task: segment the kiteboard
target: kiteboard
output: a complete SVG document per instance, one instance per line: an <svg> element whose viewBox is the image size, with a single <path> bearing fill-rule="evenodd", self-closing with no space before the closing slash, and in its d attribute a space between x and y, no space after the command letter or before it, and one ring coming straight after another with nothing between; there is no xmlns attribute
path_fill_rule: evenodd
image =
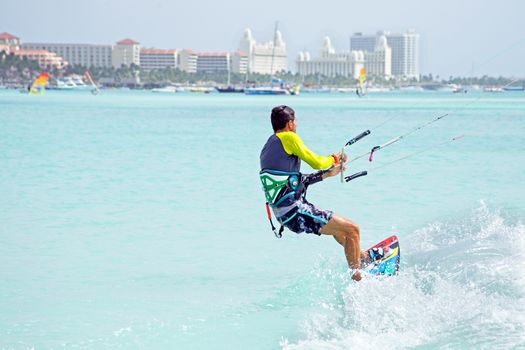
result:
<svg viewBox="0 0 525 350"><path fill-rule="evenodd" d="M379 275L390 276L398 274L400 259L400 251L399 242L397 236L394 235L387 238L373 246L366 251L367 257L362 263L362 270L367 273L373 275Z"/></svg>

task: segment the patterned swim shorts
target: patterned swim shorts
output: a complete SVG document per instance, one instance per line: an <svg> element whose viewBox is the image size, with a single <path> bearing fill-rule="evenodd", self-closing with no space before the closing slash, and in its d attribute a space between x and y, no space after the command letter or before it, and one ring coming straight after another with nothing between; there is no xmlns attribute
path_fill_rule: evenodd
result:
<svg viewBox="0 0 525 350"><path fill-rule="evenodd" d="M318 208L304 199L297 202L298 204L297 209L291 211L278 220L287 228L296 233L312 233L317 235L321 235L320 231L328 222L333 217L333 212L331 211Z"/></svg>

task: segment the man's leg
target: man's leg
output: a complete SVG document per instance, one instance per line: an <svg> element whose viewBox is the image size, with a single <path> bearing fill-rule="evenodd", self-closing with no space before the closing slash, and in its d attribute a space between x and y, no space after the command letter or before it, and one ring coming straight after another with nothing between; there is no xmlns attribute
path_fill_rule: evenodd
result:
<svg viewBox="0 0 525 350"><path fill-rule="evenodd" d="M344 248L345 254L349 267L353 269L360 269L360 263L361 254L360 247L360 231L359 226L350 220L334 214L327 224L320 230L320 233L333 236ZM356 280L360 280L361 277L358 271L351 277Z"/></svg>

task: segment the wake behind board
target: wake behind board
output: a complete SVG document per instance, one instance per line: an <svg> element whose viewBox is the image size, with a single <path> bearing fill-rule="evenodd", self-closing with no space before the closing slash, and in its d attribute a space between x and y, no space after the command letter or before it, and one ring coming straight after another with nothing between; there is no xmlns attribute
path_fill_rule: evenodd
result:
<svg viewBox="0 0 525 350"><path fill-rule="evenodd" d="M362 270L373 275L379 275L390 276L398 274L400 259L400 251L399 242L397 236L394 235L389 237L373 246L366 251L370 260L367 262L363 262Z"/></svg>

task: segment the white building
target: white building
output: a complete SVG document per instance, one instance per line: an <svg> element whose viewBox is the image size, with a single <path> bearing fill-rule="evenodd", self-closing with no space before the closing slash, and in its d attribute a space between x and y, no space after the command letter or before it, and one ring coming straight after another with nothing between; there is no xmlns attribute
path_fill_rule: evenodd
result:
<svg viewBox="0 0 525 350"><path fill-rule="evenodd" d="M318 58L312 59L309 52L300 52L296 61L297 71L300 75L321 75L329 77L333 77L338 76L358 78L360 70L365 64L365 57L363 51L355 51L343 53L337 53L332 45L329 37L325 37Z"/></svg>
<svg viewBox="0 0 525 350"><path fill-rule="evenodd" d="M226 72L230 70L230 54L227 52L218 52L220 53L212 52L197 52L197 72L207 73L220 72Z"/></svg>
<svg viewBox="0 0 525 350"><path fill-rule="evenodd" d="M372 52L364 51L365 69L367 76L372 76L381 77L387 79L392 76L392 49L388 46L386 36L384 35L379 35L376 40L375 48Z"/></svg>
<svg viewBox="0 0 525 350"><path fill-rule="evenodd" d="M142 48L140 51L140 68L146 70L160 69L169 68L177 68L178 64L178 55L176 50L151 49Z"/></svg>
<svg viewBox="0 0 525 350"><path fill-rule="evenodd" d="M239 44L239 51L246 53L248 58L248 69L250 73L271 74L288 70L286 45L279 30L275 32L274 40L266 43L257 43L252 35L251 30L247 28Z"/></svg>
<svg viewBox="0 0 525 350"><path fill-rule="evenodd" d="M380 37L385 36L387 41L387 45L392 49L392 67L391 74L396 77L401 78L414 78L419 79L419 35L413 30L409 30L401 34L392 34L388 32L381 31L375 35L364 35L361 33L355 33L351 38L351 50L360 50L368 52L372 52L376 47L376 43Z"/></svg>
<svg viewBox="0 0 525 350"><path fill-rule="evenodd" d="M402 34L388 35L387 37L388 43L392 48L392 73L394 76L419 79L419 34L412 30L410 30Z"/></svg>
<svg viewBox="0 0 525 350"><path fill-rule="evenodd" d="M238 52L234 52L231 56L231 68L232 72L239 74L246 74L248 70L248 56L247 54L243 52L237 51Z"/></svg>
<svg viewBox="0 0 525 350"><path fill-rule="evenodd" d="M58 56L61 57L71 65L81 65L87 67L112 67L112 49L111 45L74 44L60 43L22 43L21 48L25 50L46 50L54 53Z"/></svg>
<svg viewBox="0 0 525 350"><path fill-rule="evenodd" d="M190 49L185 49L180 51L178 64L180 69L183 71L190 73L196 73L197 71L197 60L198 56L196 52Z"/></svg>
<svg viewBox="0 0 525 350"><path fill-rule="evenodd" d="M133 40L129 39L125 39L115 43L117 44L113 47L112 56L112 64L114 68L119 68L124 65L125 66L129 66L133 64L140 66L140 47L139 43Z"/></svg>

